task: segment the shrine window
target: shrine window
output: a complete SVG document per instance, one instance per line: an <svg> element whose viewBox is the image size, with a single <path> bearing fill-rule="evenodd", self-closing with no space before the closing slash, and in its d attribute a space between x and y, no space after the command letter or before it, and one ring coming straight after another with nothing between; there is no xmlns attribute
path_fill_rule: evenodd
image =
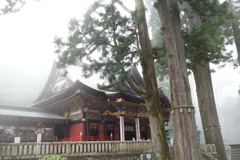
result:
<svg viewBox="0 0 240 160"><path fill-rule="evenodd" d="M98 124L96 123L90 123L90 136L98 136Z"/></svg>
<svg viewBox="0 0 240 160"><path fill-rule="evenodd" d="M54 133L53 128L46 128L45 127L43 136L44 140L54 140Z"/></svg>
<svg viewBox="0 0 240 160"><path fill-rule="evenodd" d="M98 124L96 123L90 123L90 129L93 130L91 129L97 130L98 126L97 128Z"/></svg>
<svg viewBox="0 0 240 160"><path fill-rule="evenodd" d="M0 124L0 140L13 140L15 136L16 137L21 137L21 141L36 141L37 136L35 132L36 130L36 128L34 127L25 127L7 126L1 126ZM44 132L42 138L44 140L53 140L54 138L54 132L53 128L44 128Z"/></svg>
<svg viewBox="0 0 240 160"><path fill-rule="evenodd" d="M134 126L125 126L125 131L132 132L134 131Z"/></svg>
<svg viewBox="0 0 240 160"><path fill-rule="evenodd" d="M16 135L16 127L14 126L5 126L3 131L3 135L6 136L7 139L14 139L14 138Z"/></svg>
<svg viewBox="0 0 240 160"><path fill-rule="evenodd" d="M107 124L107 131L113 131L113 125L111 124Z"/></svg>

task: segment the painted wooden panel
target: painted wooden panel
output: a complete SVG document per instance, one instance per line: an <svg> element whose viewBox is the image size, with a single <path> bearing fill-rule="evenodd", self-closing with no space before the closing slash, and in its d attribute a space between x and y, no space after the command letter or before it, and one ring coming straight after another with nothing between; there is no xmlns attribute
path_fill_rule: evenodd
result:
<svg viewBox="0 0 240 160"><path fill-rule="evenodd" d="M80 132L83 132L83 123L78 123L76 124L70 125L70 135L69 133L70 137L75 137L80 136Z"/></svg>

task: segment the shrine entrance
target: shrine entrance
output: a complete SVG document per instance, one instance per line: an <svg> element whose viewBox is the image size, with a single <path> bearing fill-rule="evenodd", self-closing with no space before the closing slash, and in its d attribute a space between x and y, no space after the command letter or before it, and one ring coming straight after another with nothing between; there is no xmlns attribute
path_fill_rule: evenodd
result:
<svg viewBox="0 0 240 160"><path fill-rule="evenodd" d="M144 140L151 139L147 132L147 127L141 127L140 129L141 139ZM149 129L150 129L150 128L149 127Z"/></svg>
<svg viewBox="0 0 240 160"><path fill-rule="evenodd" d="M110 137L112 133L113 135L114 133L114 128L113 124L107 124L106 127L107 132L106 130L106 132L108 137Z"/></svg>
<svg viewBox="0 0 240 160"><path fill-rule="evenodd" d="M99 136L98 131L98 123L90 123L90 132L89 130L90 136Z"/></svg>
<svg viewBox="0 0 240 160"><path fill-rule="evenodd" d="M55 134L58 140L59 139L63 139L67 137L67 129L66 125L64 125L60 124L62 125L57 125L55 129Z"/></svg>
<svg viewBox="0 0 240 160"><path fill-rule="evenodd" d="M136 133L134 127L134 125L125 125L125 140L136 140Z"/></svg>

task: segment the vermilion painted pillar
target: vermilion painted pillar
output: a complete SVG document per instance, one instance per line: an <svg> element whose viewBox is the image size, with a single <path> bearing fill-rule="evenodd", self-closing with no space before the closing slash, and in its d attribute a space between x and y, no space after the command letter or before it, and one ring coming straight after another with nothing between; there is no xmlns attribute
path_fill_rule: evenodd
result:
<svg viewBox="0 0 240 160"><path fill-rule="evenodd" d="M124 120L124 116L120 116L120 139L121 141L125 141L125 131Z"/></svg>
<svg viewBox="0 0 240 160"><path fill-rule="evenodd" d="M110 136L110 140L113 141L113 134L111 132Z"/></svg>
<svg viewBox="0 0 240 160"><path fill-rule="evenodd" d="M135 118L135 122L136 136L136 140L139 141L141 137L140 132L140 127L139 118L137 118L139 117Z"/></svg>
<svg viewBox="0 0 240 160"><path fill-rule="evenodd" d="M83 137L82 132L80 132L79 141L83 141Z"/></svg>

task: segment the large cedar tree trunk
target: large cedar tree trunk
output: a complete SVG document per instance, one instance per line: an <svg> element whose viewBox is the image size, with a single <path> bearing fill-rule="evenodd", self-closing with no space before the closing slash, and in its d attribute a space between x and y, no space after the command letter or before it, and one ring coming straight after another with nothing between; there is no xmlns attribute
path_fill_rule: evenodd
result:
<svg viewBox="0 0 240 160"><path fill-rule="evenodd" d="M144 3L143 5L143 0L135 0L136 5L137 17L137 23L139 35L140 51L140 61L141 63L144 82L144 88L146 92L144 98L147 103L151 130L153 145L154 152L156 153L157 159L170 160L170 155L165 132L163 116L162 115L162 109L160 105L160 101L158 89L155 72L154 67L154 59L152 55L152 50L149 37L147 24L146 21Z"/></svg>
<svg viewBox="0 0 240 160"><path fill-rule="evenodd" d="M171 90L171 96L172 106L171 117L173 133L174 147L174 158L177 160L198 160L202 159L201 155L200 146L198 139L194 108L192 105L192 101L191 96L190 87L187 75L186 58L185 59L184 43L182 35L178 5L176 0L157 0L154 6L157 10L161 20L162 28L164 35L165 42L168 59L170 80Z"/></svg>
<svg viewBox="0 0 240 160"><path fill-rule="evenodd" d="M232 22L232 28L235 41L235 44L237 49L238 57L238 62L240 66L240 29L238 23L238 19L237 17L233 19ZM233 10L235 10L234 4L233 0L228 0L228 1L230 4Z"/></svg>
<svg viewBox="0 0 240 160"><path fill-rule="evenodd" d="M201 63L201 65L196 65L192 67L192 71L193 71L196 84L196 89L197 93L198 101L201 117L204 133L206 144L215 144L217 152L220 156L222 160L227 160L223 141L222 137L221 130L219 123L217 111L215 102L213 90L211 76L209 64L208 62L204 62L206 63Z"/></svg>
<svg viewBox="0 0 240 160"><path fill-rule="evenodd" d="M206 143L207 144L215 144L217 151L217 152L220 156L222 160L226 160L226 156L222 137L219 123L218 118L214 96L213 92L211 76L209 65L209 62L202 61L200 62L194 62L199 64L191 64L191 70L193 71L195 79L197 91L198 103L199 105L201 118L203 126ZM190 25L188 25L192 28L197 27L201 25L201 19L199 15L195 14L193 18L190 21ZM194 54L202 54L200 53L191 53ZM208 127L212 127L211 131Z"/></svg>

